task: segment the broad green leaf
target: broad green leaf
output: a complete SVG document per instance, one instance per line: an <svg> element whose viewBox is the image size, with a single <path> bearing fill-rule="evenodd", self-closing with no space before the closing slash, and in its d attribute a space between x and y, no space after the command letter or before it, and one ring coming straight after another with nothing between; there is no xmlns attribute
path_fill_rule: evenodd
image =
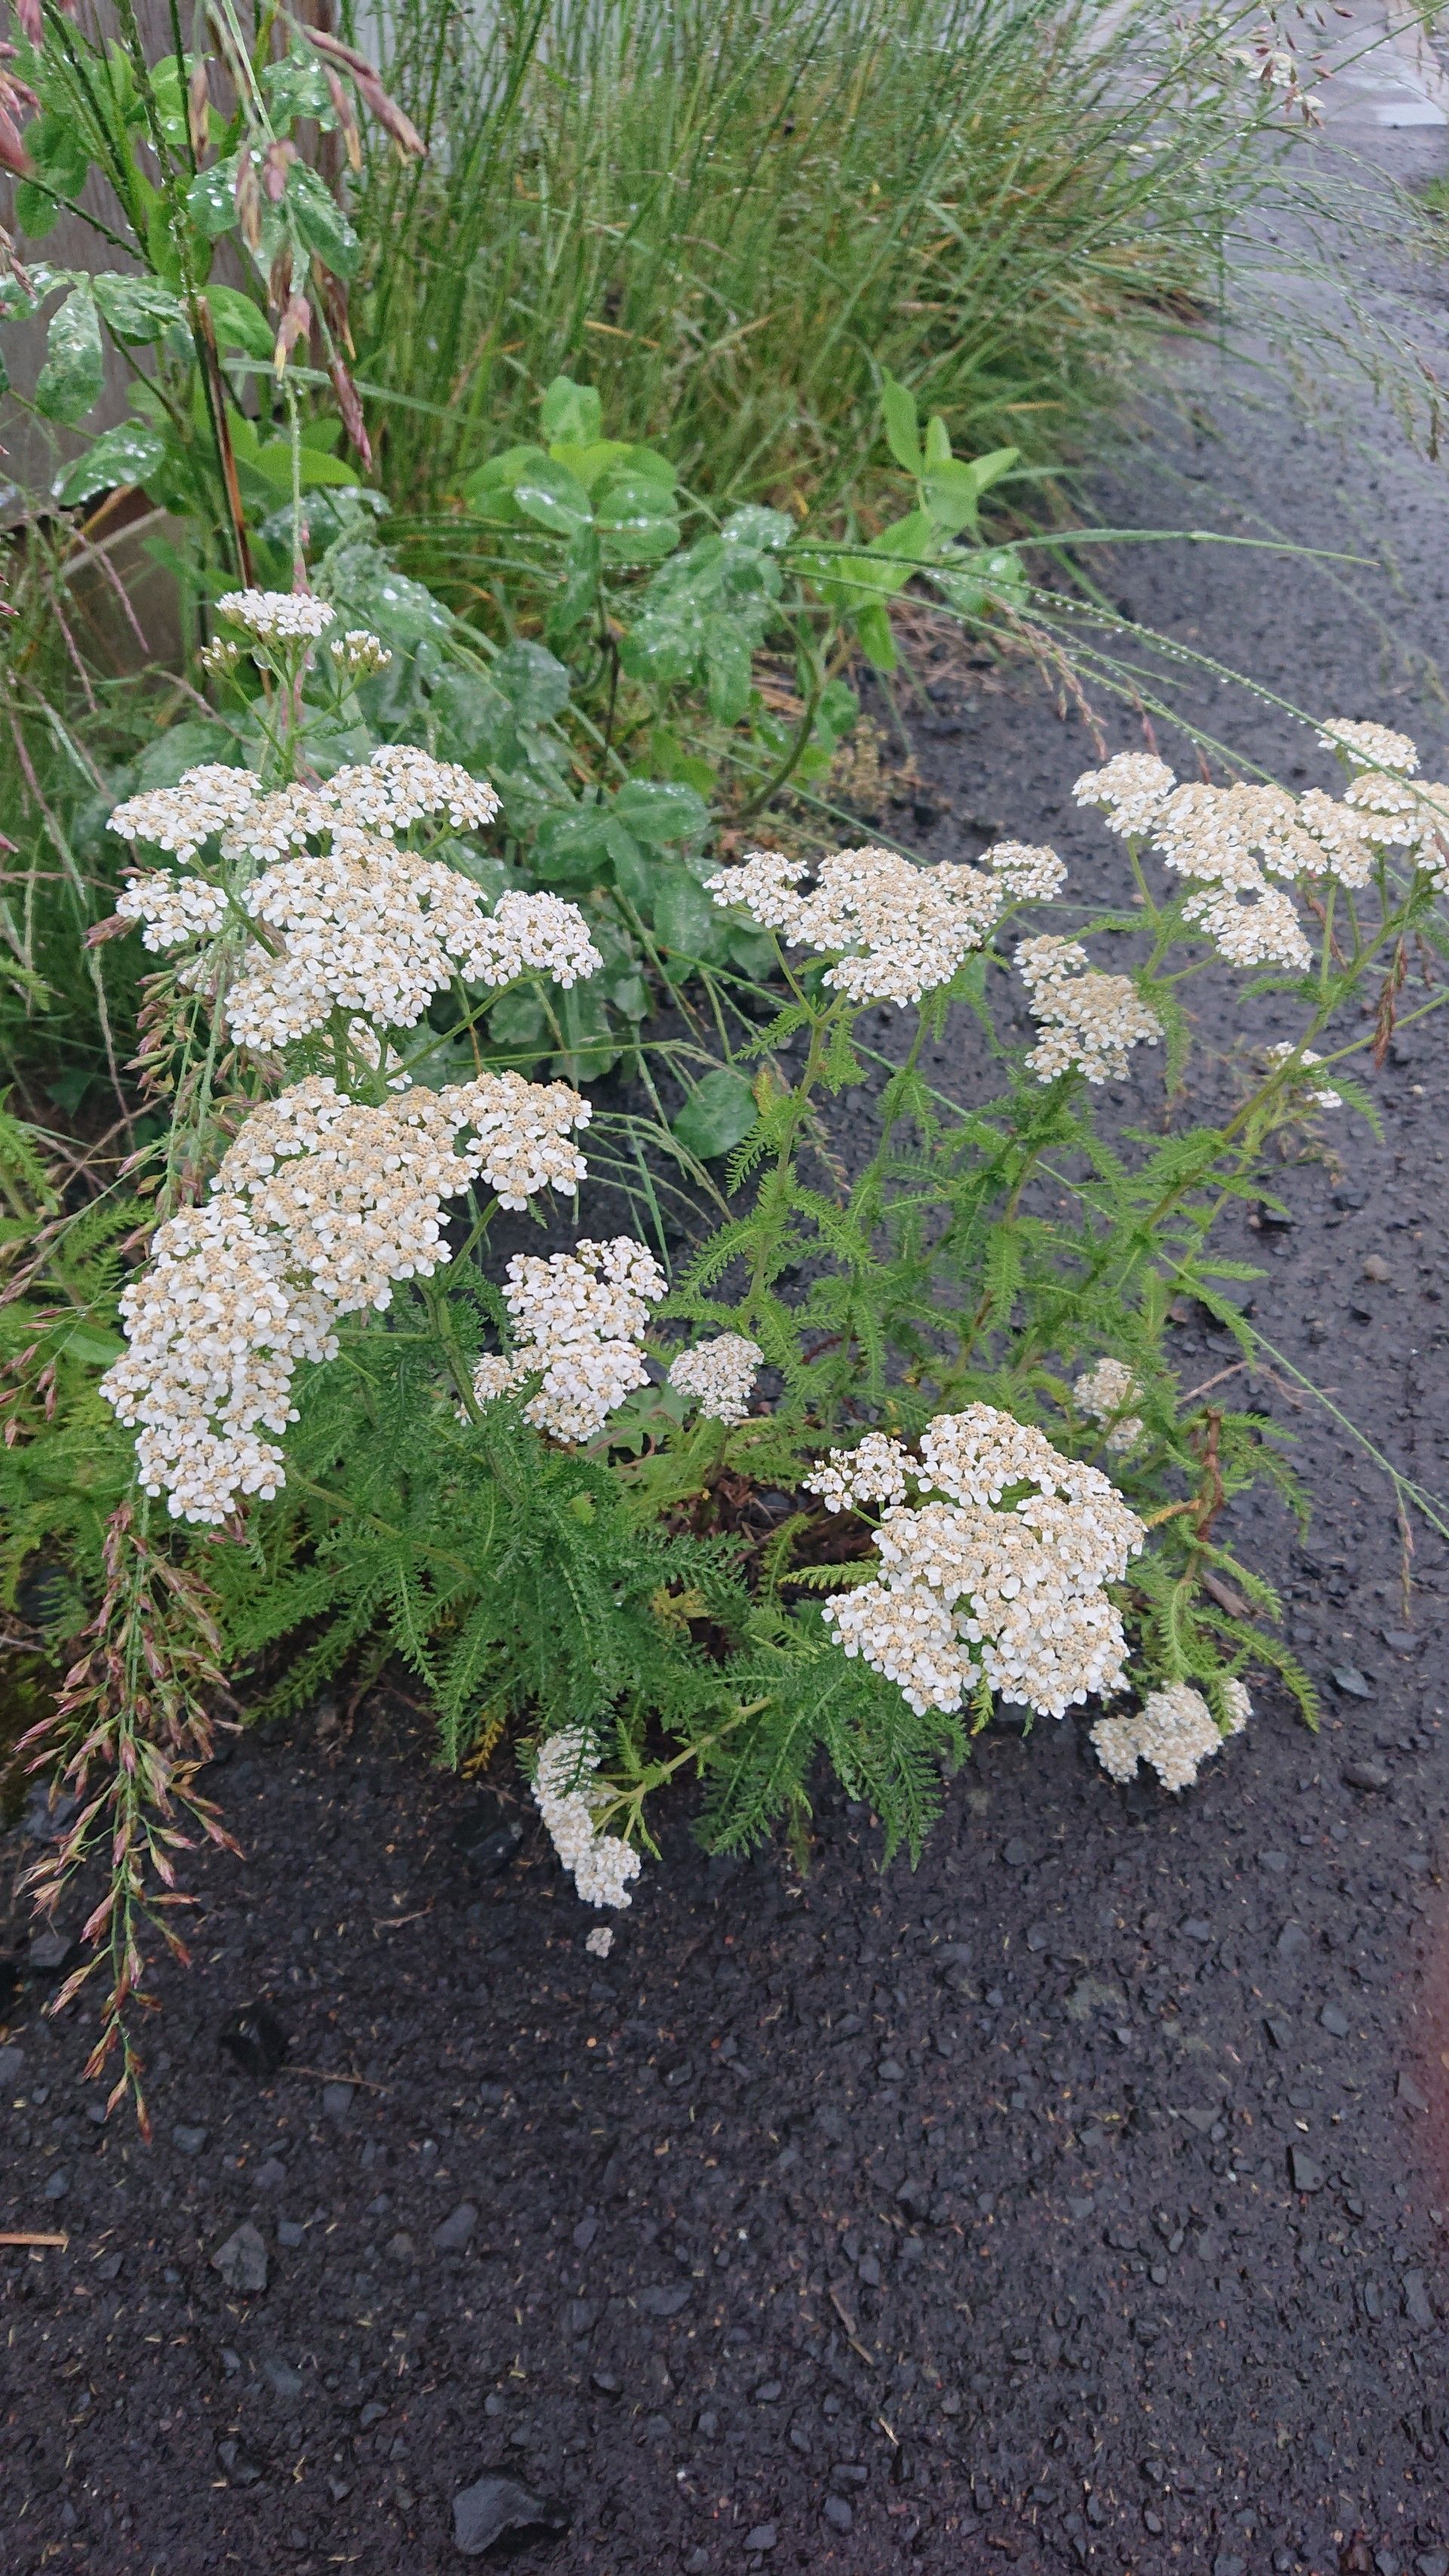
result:
<svg viewBox="0 0 1449 2576"><path fill-rule="evenodd" d="M101 395L104 378L104 358L98 307L88 285L76 285L50 320L47 338L47 357L38 377L34 398L37 409L50 418L69 425L79 421Z"/></svg>
<svg viewBox="0 0 1449 2576"><path fill-rule="evenodd" d="M719 959L724 953L727 933L724 916L692 876L678 866L660 866L653 883L651 909L653 927L662 947L688 959Z"/></svg>
<svg viewBox="0 0 1449 2576"><path fill-rule="evenodd" d="M773 554L782 551L792 540L796 532L795 522L785 513L757 504L749 504L736 509L724 521L718 534L725 546Z"/></svg>
<svg viewBox="0 0 1449 2576"><path fill-rule="evenodd" d="M601 554L597 528L591 524L571 538L564 558L562 587L551 602L547 619L547 631L551 641L561 642L591 615L598 595Z"/></svg>
<svg viewBox="0 0 1449 2576"><path fill-rule="evenodd" d="M525 466L512 483L512 496L517 508L535 523L569 540L591 525L593 516L589 495L574 474L551 458L540 455L538 463Z"/></svg>
<svg viewBox="0 0 1449 2576"><path fill-rule="evenodd" d="M81 458L77 459L57 477L52 487L55 499L66 508L86 502L100 492L128 485L143 485L160 469L166 453L166 441L158 431L144 422L125 422L104 433Z"/></svg>
<svg viewBox="0 0 1449 2576"><path fill-rule="evenodd" d="M515 1051L538 1048L551 1042L544 1004L536 991L524 988L506 995L488 1014L489 1035L496 1045Z"/></svg>
<svg viewBox="0 0 1449 2576"><path fill-rule="evenodd" d="M656 477L631 471L605 476L594 497L594 512L600 531L605 562L618 565L631 565L662 561L679 543L680 528L671 490Z"/></svg>
<svg viewBox="0 0 1449 2576"><path fill-rule="evenodd" d="M297 118L311 118L328 130L336 125L337 117L322 65L313 51L296 48L281 62L267 65L259 76L274 127L281 130Z"/></svg>
<svg viewBox="0 0 1449 2576"><path fill-rule="evenodd" d="M907 473L919 479L924 463L919 441L917 408L914 396L886 371L882 370L882 408L888 444L892 454Z"/></svg>
<svg viewBox="0 0 1449 2576"><path fill-rule="evenodd" d="M736 724L746 712L751 689L752 655L750 639L737 622L724 616L707 617L704 627L704 652L710 712L720 723Z"/></svg>
<svg viewBox="0 0 1449 2576"><path fill-rule="evenodd" d="M493 663L490 675L494 686L507 698L519 723L540 724L559 714L568 703L572 684L567 667L541 644L521 638L506 647Z"/></svg>
<svg viewBox="0 0 1449 2576"><path fill-rule="evenodd" d="M339 277L348 278L354 276L361 261L361 245L356 232L322 180L306 163L299 161L289 165L286 202L290 206L299 236L306 247Z"/></svg>
<svg viewBox="0 0 1449 2576"><path fill-rule="evenodd" d="M235 191L239 154L234 153L224 160L195 175L188 187L186 201L188 212L202 234L213 242L237 226Z"/></svg>
<svg viewBox="0 0 1449 2576"><path fill-rule="evenodd" d="M551 446L560 441L587 448L602 437L602 401L596 390L561 375L553 380L544 394L540 409L541 436Z"/></svg>
<svg viewBox="0 0 1449 2576"><path fill-rule="evenodd" d="M664 846L681 841L703 839L709 828L709 810L700 796L683 783L628 779L614 799L610 810L635 838L652 846Z"/></svg>
<svg viewBox="0 0 1449 2576"><path fill-rule="evenodd" d="M857 612L855 620L857 636L863 652L874 667L885 672L893 671L897 665L898 656L888 614L883 606L872 605Z"/></svg>
<svg viewBox="0 0 1449 2576"><path fill-rule="evenodd" d="M925 463L928 473L943 466L952 460L952 451L950 439L945 422L940 415L933 415L928 422L925 441Z"/></svg>
<svg viewBox="0 0 1449 2576"><path fill-rule="evenodd" d="M971 460L971 469L976 479L977 493L983 493L1008 473L1018 462L1020 452L1015 446L995 450Z"/></svg>
<svg viewBox="0 0 1449 2576"><path fill-rule="evenodd" d="M851 730L859 716L860 704L855 692L842 679L836 678L829 681L822 693L816 723L837 741Z"/></svg>
<svg viewBox="0 0 1449 2576"><path fill-rule="evenodd" d="M342 460L302 443L299 449L299 471L302 488L355 486L359 480L356 471ZM290 441L276 438L259 447L253 463L272 485L284 492L292 488L292 461Z"/></svg>
<svg viewBox="0 0 1449 2576"><path fill-rule="evenodd" d="M702 641L698 616L682 604L641 615L633 624L619 649L622 667L627 676L661 687L686 680L695 669Z"/></svg>
<svg viewBox="0 0 1449 2576"><path fill-rule="evenodd" d="M273 351L274 333L266 315L251 298L235 289L218 285L207 287L205 300L210 311L219 347L223 350L236 349L262 360L270 360Z"/></svg>
<svg viewBox="0 0 1449 2576"><path fill-rule="evenodd" d="M34 165L36 176L61 197L74 197L83 186L90 166L89 154L74 119L50 110L26 127L22 139Z"/></svg>
<svg viewBox="0 0 1449 2576"><path fill-rule="evenodd" d="M156 341L172 323L185 322L186 308L182 298L169 286L147 277L102 272L92 276L92 288L102 316L118 341L140 344Z"/></svg>
<svg viewBox="0 0 1449 2576"><path fill-rule="evenodd" d="M933 521L953 534L976 527L978 515L978 486L973 465L961 460L951 460L927 472L923 485L926 509Z"/></svg>
<svg viewBox="0 0 1449 2576"><path fill-rule="evenodd" d="M28 180L21 180L15 185L13 202L16 224L29 239L42 240L53 231L59 219L62 209L53 196L43 188Z"/></svg>
<svg viewBox="0 0 1449 2576"><path fill-rule="evenodd" d="M755 1126L758 1112L750 1082L730 1068L720 1068L704 1076L672 1122L672 1131L684 1148L704 1160L731 1151Z"/></svg>

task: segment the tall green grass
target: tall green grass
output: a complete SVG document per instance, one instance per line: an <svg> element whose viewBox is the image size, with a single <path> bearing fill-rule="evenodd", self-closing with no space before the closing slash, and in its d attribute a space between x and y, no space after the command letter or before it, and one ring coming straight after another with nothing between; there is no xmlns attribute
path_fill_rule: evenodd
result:
<svg viewBox="0 0 1449 2576"><path fill-rule="evenodd" d="M1055 461L1125 389L1146 346L1214 299L1227 229L1268 168L1246 84L1223 80L1222 19L1188 24L1163 0L1108 11L1098 0L481 0L388 0L366 20L394 90L429 139L428 161L407 167L378 149L360 190L370 289L360 300L360 373L410 403L374 402L388 488L403 507L427 508L489 446L533 433L537 392L561 370L599 386L611 435L666 435L685 478L715 496L837 497L853 482L874 435L882 364L946 417L961 452L1013 442L1035 461Z"/></svg>

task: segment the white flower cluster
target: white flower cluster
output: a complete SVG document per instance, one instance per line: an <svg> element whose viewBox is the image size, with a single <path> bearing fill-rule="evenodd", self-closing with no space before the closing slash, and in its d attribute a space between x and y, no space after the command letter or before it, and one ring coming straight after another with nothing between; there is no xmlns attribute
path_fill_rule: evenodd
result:
<svg viewBox="0 0 1449 2576"><path fill-rule="evenodd" d="M1376 768L1409 776L1419 769L1419 749L1410 737L1372 721L1333 718L1324 724L1317 739L1322 747L1342 755L1353 770Z"/></svg>
<svg viewBox="0 0 1449 2576"><path fill-rule="evenodd" d="M754 1339L728 1332L679 1353L668 1370L668 1383L675 1389L697 1399L702 1416L733 1426L747 1417L749 1400L764 1354Z"/></svg>
<svg viewBox="0 0 1449 2576"><path fill-rule="evenodd" d="M1125 1454L1137 1445L1144 1428L1141 1418L1126 1411L1141 1392L1131 1370L1122 1361L1106 1356L1076 1379L1072 1392L1080 1411L1109 1426L1104 1446L1111 1452Z"/></svg>
<svg viewBox="0 0 1449 2576"><path fill-rule="evenodd" d="M120 1306L129 1349L102 1378L102 1390L123 1424L140 1429L136 1446L139 1478L148 1494L167 1492L172 1517L212 1523L226 1519L242 1493L271 1497L285 1481L282 1452L275 1442L258 1438L258 1428L280 1433L296 1415L289 1396L296 1361L330 1359L337 1349L326 1300L289 1278L285 1243L256 1222L242 1198L224 1193L163 1223L152 1242L150 1266L122 1292Z"/></svg>
<svg viewBox="0 0 1449 2576"><path fill-rule="evenodd" d="M295 1361L335 1356L334 1319L345 1312L388 1306L396 1280L428 1275L448 1260L441 1205L481 1175L511 1191L514 1206L545 1185L574 1189L585 1168L569 1136L588 1122L589 1105L560 1083L541 1089L507 1073L434 1092L414 1088L373 1107L349 1101L329 1078L314 1077L257 1109L221 1162L208 1205L178 1214L157 1231L149 1267L121 1298L129 1348L101 1383L122 1422L141 1426L137 1461L148 1492L167 1492L172 1515L200 1522L224 1521L242 1494L273 1495L285 1481L281 1449L257 1439L257 1427L280 1433L294 1416L289 1393Z"/></svg>
<svg viewBox="0 0 1449 2576"><path fill-rule="evenodd" d="M1136 1716L1100 1719L1091 1730L1091 1741L1103 1766L1115 1780L1124 1785L1135 1777L1140 1761L1146 1760L1157 1772L1164 1788L1177 1793L1196 1782L1200 1763L1220 1751L1224 1736L1202 1695L1189 1684L1178 1683L1149 1695ZM1223 1687L1229 1708L1228 1736L1242 1732L1252 1712L1250 1696L1242 1682L1230 1678Z"/></svg>
<svg viewBox="0 0 1449 2576"><path fill-rule="evenodd" d="M607 1243L581 1238L572 1253L514 1256L507 1265L504 1299L515 1324L516 1342L510 1356L484 1355L474 1370L474 1394L484 1404L536 1375L541 1383L525 1409L525 1418L560 1441L576 1445L591 1439L628 1393L649 1381L639 1342L648 1324L648 1306L665 1295L668 1284L650 1252L630 1237L620 1236Z"/></svg>
<svg viewBox="0 0 1449 2576"><path fill-rule="evenodd" d="M889 1000L902 1008L952 979L966 956L981 945L1003 906L1006 884L969 867L945 862L923 869L884 848L868 847L836 854L819 863L812 893L797 890L806 863L772 852L756 852L707 880L707 889L719 905L742 909L788 942L836 959L823 979L858 1003Z"/></svg>
<svg viewBox="0 0 1449 2576"><path fill-rule="evenodd" d="M1270 1066L1283 1063L1296 1056L1295 1072L1317 1065L1323 1060L1312 1049L1297 1050L1291 1043L1281 1042L1266 1049L1266 1060ZM1333 1109L1343 1106L1342 1095L1326 1084L1308 1088L1304 1096L1308 1103L1321 1109Z"/></svg>
<svg viewBox="0 0 1449 2576"><path fill-rule="evenodd" d="M263 871L241 886L238 903L271 936L247 943L224 1004L225 1025L239 1043L266 1050L281 1049L323 1027L334 1010L392 1029L410 1028L455 976L495 991L527 973L547 974L567 989L603 965L580 909L550 893L505 892L490 914L479 886L456 868L397 846L393 836L428 816L444 815L455 830L493 820L499 803L490 784L410 746L390 746L319 786L295 785L264 795L251 773L210 767L188 773L175 788L128 800L110 818L115 831L194 860L203 842L219 835L224 863ZM139 876L120 899L119 913L142 922L148 948L172 948L213 937L226 923L226 898L212 879L156 872ZM205 990L214 964L204 948L183 970L185 981Z"/></svg>
<svg viewBox="0 0 1449 2576"><path fill-rule="evenodd" d="M1121 753L1110 760L1101 769L1083 774L1076 780L1073 793L1077 804L1101 809L1110 829L1124 838L1137 839L1146 833L1176 781L1168 765L1152 754Z"/></svg>
<svg viewBox="0 0 1449 2576"><path fill-rule="evenodd" d="M833 1449L811 1475L801 1479L806 1490L816 1493L830 1512L840 1513L871 1503L902 1505L907 1497L906 1475L918 1473L915 1461L903 1444L886 1434L870 1431L852 1450Z"/></svg>
<svg viewBox="0 0 1449 2576"><path fill-rule="evenodd" d="M1056 937L1041 937L1021 942L1014 959L1030 990L1032 1015L1045 1032L1026 1059L1039 1080L1046 1083L1075 1066L1094 1086L1126 1073L1128 1049L1138 1043L1158 1044L1163 1034L1162 1024L1128 977L1108 975L1090 969L1087 951L1077 942Z"/></svg>
<svg viewBox="0 0 1449 2576"><path fill-rule="evenodd" d="M1014 900L1050 900L1058 894L1067 879L1067 868L1051 847L1005 842L993 846L983 853L981 863Z"/></svg>
<svg viewBox="0 0 1449 2576"><path fill-rule="evenodd" d="M1102 1586L1123 1577L1147 1532L1100 1470L1062 1457L1041 1433L979 1403L960 1414L937 1417L921 1439L921 1464L908 1470L926 1492L946 1499L887 1509L878 1534L879 1580L827 1600L823 1611L846 1655L861 1657L898 1685L916 1710L956 1710L980 1674L1007 1699L1059 1717L1070 1704L1120 1684L1127 1646L1121 1619Z"/></svg>
<svg viewBox="0 0 1449 2576"><path fill-rule="evenodd" d="M1267 888L1251 902L1224 888L1210 888L1193 894L1184 908L1184 919L1205 931L1226 963L1249 969L1274 964L1290 970L1306 970L1312 961L1312 951L1288 895L1281 888Z"/></svg>
<svg viewBox="0 0 1449 2576"><path fill-rule="evenodd" d="M309 594L248 589L223 595L216 603L217 613L229 622L244 627L259 643L268 644L316 641L335 621L335 610Z"/></svg>
<svg viewBox="0 0 1449 2576"><path fill-rule="evenodd" d="M582 1728L571 1728L548 1739L540 1749L533 1789L534 1798L562 1865L573 1875L579 1898L595 1907L626 1908L631 1904L630 1882L641 1874L640 1854L619 1836L598 1832L595 1815L608 1796L594 1784L598 1761ZM586 1945L595 1955L607 1956L610 1943L591 1933Z"/></svg>

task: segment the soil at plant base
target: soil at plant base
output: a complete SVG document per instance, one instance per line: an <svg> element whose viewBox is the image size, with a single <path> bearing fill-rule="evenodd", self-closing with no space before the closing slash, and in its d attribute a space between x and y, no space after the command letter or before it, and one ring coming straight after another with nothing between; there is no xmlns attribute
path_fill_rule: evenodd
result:
<svg viewBox="0 0 1449 2576"><path fill-rule="evenodd" d="M498 1793L524 1830L512 1865L479 1882L453 1839L479 1793L425 1771L426 1720L385 1692L349 1728L324 1707L286 1744L246 1743L218 1783L247 1858L203 1866L196 1969L167 1974L149 2072L157 2142L100 2117L78 2019L42 2020L43 1965L31 1968L0 2056L0 2222L66 2242L0 2248L5 2324L0 2567L33 2570L445 2570L457 2564L452 2498L495 2469L566 2506L572 2528L520 2561L574 2576L755 2568L980 2570L1449 2571L1444 2127L1449 2091L1440 1874L1449 1797L1444 1552L1421 1528L1408 1609L1393 1496L1370 1462L1276 1362L1251 1391L1294 1436L1319 1508L1306 1546L1276 1513L1240 1515L1235 1536L1287 1589L1292 1640L1325 1692L1316 1739L1272 1692L1190 1797L1114 1788L1088 1754L1084 1719L981 1738L918 1868L881 1874L870 1816L826 1795L806 1873L774 1849L745 1864L701 1857L682 1801L607 1962L509 1778ZM1356 459L1276 407L1219 400L1209 498L1189 434L1162 430L1162 480L1135 468L1120 514L1141 524L1274 524L1314 543L1341 541L1350 493L1393 530L1404 593L1360 573L1357 607L1300 560L1177 547L1119 555L1111 573L1136 612L1297 700L1417 729L1431 775L1446 759L1443 701L1389 647L1435 644L1449 507L1430 469ZM1250 1293L1265 1337L1424 1486L1445 1488L1448 1015L1405 1031L1374 1080L1385 1138L1344 1119L1280 1178L1292 1222L1229 1236L1264 1272ZM971 854L989 833L1054 840L1110 887L1111 846L1069 803L1091 739L1023 682L942 672L917 756L943 807L930 855ZM1216 725L1285 779L1332 777L1309 735L1240 697ZM259 2083L218 2049L221 2024L263 1996L290 2038L285 2070ZM1184 1388L1234 1368L1231 1339L1190 1316L1176 1330ZM1226 1081L1240 1030L1225 1010L1201 1031ZM1386 145L1410 175L1440 166L1436 136Z"/></svg>

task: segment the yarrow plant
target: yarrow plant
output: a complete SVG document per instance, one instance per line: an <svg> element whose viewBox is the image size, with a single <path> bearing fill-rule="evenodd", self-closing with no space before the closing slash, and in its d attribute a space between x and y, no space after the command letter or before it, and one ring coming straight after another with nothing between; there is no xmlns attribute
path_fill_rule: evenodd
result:
<svg viewBox="0 0 1449 2576"><path fill-rule="evenodd" d="M700 1831L713 1846L744 1846L782 1817L802 1837L822 1761L913 1850L940 1806L943 1776L999 1705L1058 1721L1084 1710L1108 1792L1146 1765L1176 1793L1249 1717L1248 1670L1276 1675L1312 1720L1312 1688L1274 1632L1275 1598L1231 1547L1231 1501L1264 1475L1295 1496L1271 1423L1179 1386L1168 1343L1175 1301L1194 1294L1252 1347L1209 1238L1223 1208L1256 1187L1274 1132L1366 1101L1345 1065L1394 1026L1409 942L1436 936L1445 792L1415 784L1413 746L1375 726L1325 726L1345 792L1178 783L1155 756L1123 754L1078 782L1078 804L1125 844L1134 902L1085 832L1075 859L1013 841L932 869L874 845L805 860L760 848L712 870L712 904L771 941L770 980L720 973L712 988L725 1062L661 1039L646 1084L747 1105L714 1172L655 1120L520 1075L490 1042L490 1013L516 985L550 998L600 971L592 903L507 888L488 860L501 802L491 783L408 743L339 762L317 696L349 685L318 602L249 592L223 603L239 640L217 682L253 686L253 765L205 765L116 809L111 826L137 855L110 934L136 933L160 964L148 999L146 1077L170 1115L150 1244L117 1299L126 1347L99 1382L145 1619L117 1549L94 1653L39 1751L81 1777L118 1686L105 1635L145 1633L155 1678L158 1568L175 1552L182 1605L275 1709L300 1704L328 1674L404 1658L437 1705L442 1756L455 1763L514 1727L543 1824L587 1905L622 1910L653 1844L652 1802L687 1767L704 1781ZM1261 1018L1257 1070L1206 1124L1183 1123L1184 989L1202 974L1230 975ZM923 1048L947 1032L1005 1075L955 1102L923 1070ZM1104 1090L1155 1079L1168 1115L1101 1140ZM145 1878L132 1861L107 1918L135 1989ZM213 1660L180 1639L167 1708L190 1709ZM80 1830L45 1881L50 1905L98 1841ZM1367 1037L1355 1001L1372 977L1379 1004ZM348 631L344 664L366 665L370 638ZM187 1803L184 1765L160 1794Z"/></svg>

